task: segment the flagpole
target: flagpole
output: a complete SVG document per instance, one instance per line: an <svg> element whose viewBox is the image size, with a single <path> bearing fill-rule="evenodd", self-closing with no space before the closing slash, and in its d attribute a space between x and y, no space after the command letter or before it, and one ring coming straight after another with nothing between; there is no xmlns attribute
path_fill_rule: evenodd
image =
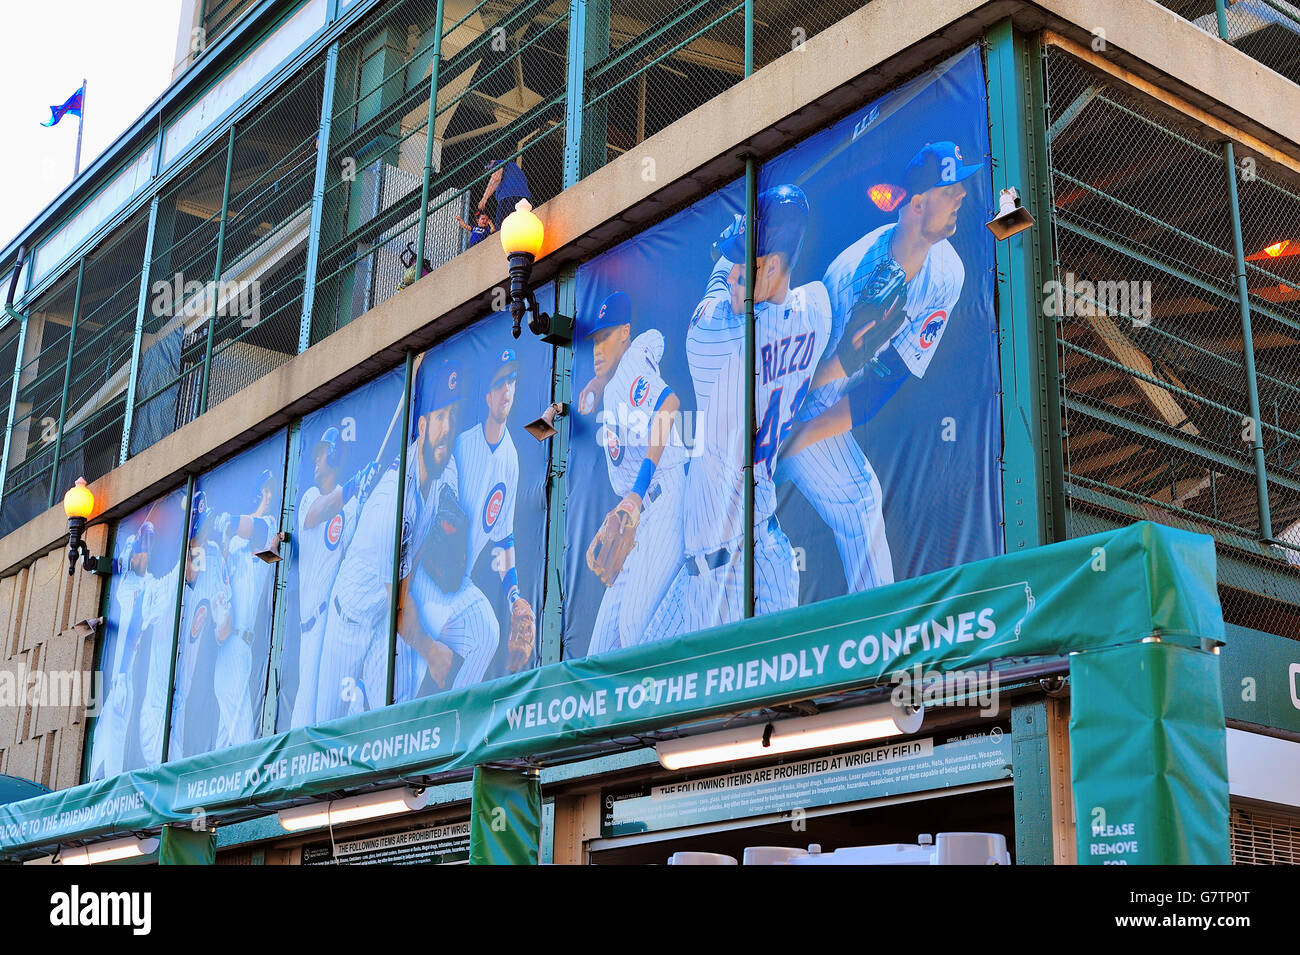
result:
<svg viewBox="0 0 1300 955"><path fill-rule="evenodd" d="M86 99L87 80L83 77L83 82L81 90L81 107L79 111L79 121L75 160L74 161L74 181L79 174L82 140L82 134L84 123L84 118Z"/></svg>

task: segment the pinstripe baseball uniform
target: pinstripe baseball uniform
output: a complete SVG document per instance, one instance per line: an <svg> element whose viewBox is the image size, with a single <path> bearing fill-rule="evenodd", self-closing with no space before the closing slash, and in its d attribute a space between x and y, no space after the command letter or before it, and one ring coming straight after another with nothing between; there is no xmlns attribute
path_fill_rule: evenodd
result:
<svg viewBox="0 0 1300 955"><path fill-rule="evenodd" d="M214 606L218 593L225 590L228 599L229 595L224 563L218 543L208 540L204 545L202 568L196 572L194 582L186 581L182 598L181 619L172 712L172 728L170 736L168 759L177 759L196 754L187 751L185 741L189 699L192 690L195 671L204 635L215 631L208 628L214 624ZM194 716L201 722L212 717L201 713Z"/></svg>
<svg viewBox="0 0 1300 955"><path fill-rule="evenodd" d="M233 628L231 634L218 645L214 685L219 711L216 750L254 739L257 732L254 721L261 706L255 706L251 685L254 663L253 647L261 616L266 613L265 598L274 575L273 567L253 555L276 531L276 520L270 516L252 517L253 525L252 540L236 534L229 539L226 563L230 581ZM230 520L239 522L240 516L231 516Z"/></svg>
<svg viewBox="0 0 1300 955"><path fill-rule="evenodd" d="M833 532L850 593L894 582L892 560L883 519L883 498L879 482L853 433L845 432L818 441L781 463L777 480L793 482ZM890 342L910 372L918 378L923 377L942 337L964 281L964 266L952 245L945 238L931 247L918 273L908 282L904 316ZM889 224L876 229L844 250L830 265L823 280L831 298L833 319L831 349L835 347L852 311L859 289L878 263L890 256L890 244L896 224ZM860 374L872 374L868 365Z"/></svg>
<svg viewBox="0 0 1300 955"><path fill-rule="evenodd" d="M743 505L745 316L732 313L727 278L732 264L723 256L715 266L704 297L692 317L686 346L697 402L696 440L687 474L684 513L684 563L653 619L646 639L661 639L743 619ZM765 614L797 605L798 577L791 546L775 517L776 499L773 477L780 446L788 433L828 341L831 321L830 306L823 284L816 282L791 290L783 303L760 302L755 305L756 413L759 422L754 451L754 552L755 614Z"/></svg>
<svg viewBox="0 0 1300 955"><path fill-rule="evenodd" d="M387 692L388 626L392 580L393 531L397 510L397 461L392 462L356 515L355 528L341 560L328 600L315 702L315 722L320 722L386 705ZM403 516L404 540L406 525L414 511Z"/></svg>
<svg viewBox="0 0 1300 955"><path fill-rule="evenodd" d="M152 766L162 762L164 730L167 718L167 703L173 653L173 635L177 582L174 575L179 569L175 568L159 577L148 575L147 594L144 604L143 639L148 641L147 650L148 654L147 673L139 720L139 743L147 765Z"/></svg>
<svg viewBox="0 0 1300 955"><path fill-rule="evenodd" d="M646 627L680 567L683 553L682 520L685 450L675 421L652 479L643 496L634 545L613 585L604 592L587 653L597 653L638 644L645 638ZM597 438L603 448L611 488L620 499L632 491L653 437L650 426L655 414L672 391L660 374L659 367L666 346L662 332L652 329L633 338L603 390L603 409L598 418Z"/></svg>
<svg viewBox="0 0 1300 955"><path fill-rule="evenodd" d="M402 531L399 566L399 580L410 578L410 595L419 609L425 585L418 578L424 574L413 576L418 568L419 554L435 516L442 488L449 487L455 492L458 488L458 475L454 454L450 455L442 473L431 479L426 493L420 492L416 442L412 442L409 449L402 517ZM394 700L399 702L415 698L427 668L421 655L399 636L397 643L394 683Z"/></svg>
<svg viewBox="0 0 1300 955"><path fill-rule="evenodd" d="M313 721L316 707L317 685L329 598L344 554L356 532L358 499L355 495L344 504L342 509L324 518L315 527L307 528L306 521L308 510L322 497L319 488L313 485L303 494L297 509L298 537L298 575L300 626L298 670L298 687L295 695L290 729L308 725Z"/></svg>

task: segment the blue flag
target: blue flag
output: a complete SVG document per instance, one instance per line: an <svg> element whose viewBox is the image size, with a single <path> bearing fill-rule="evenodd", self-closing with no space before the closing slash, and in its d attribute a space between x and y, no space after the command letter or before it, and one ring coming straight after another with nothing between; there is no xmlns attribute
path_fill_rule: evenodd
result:
<svg viewBox="0 0 1300 955"><path fill-rule="evenodd" d="M51 115L49 120L40 124L47 127L55 126L65 115L72 114L80 117L82 113L84 90L84 84L61 105L51 107Z"/></svg>

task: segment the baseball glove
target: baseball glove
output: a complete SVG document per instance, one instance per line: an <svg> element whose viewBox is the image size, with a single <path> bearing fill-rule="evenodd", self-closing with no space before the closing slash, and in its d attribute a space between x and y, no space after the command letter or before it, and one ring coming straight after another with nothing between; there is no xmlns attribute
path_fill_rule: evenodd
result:
<svg viewBox="0 0 1300 955"><path fill-rule="evenodd" d="M607 587L612 586L621 571L626 558L635 545L636 528L639 522L639 512L625 501L608 513L588 549L586 558L589 569L598 576Z"/></svg>
<svg viewBox="0 0 1300 955"><path fill-rule="evenodd" d="M890 258L884 258L861 282L852 311L837 349L837 355L847 375L852 375L862 368L891 337L902 320L906 296L906 276L902 268Z"/></svg>
<svg viewBox="0 0 1300 955"><path fill-rule="evenodd" d="M507 665L510 672L517 672L532 660L535 645L536 627L535 614L528 601L520 597L515 599L511 609L510 632L508 644L508 660Z"/></svg>
<svg viewBox="0 0 1300 955"><path fill-rule="evenodd" d="M430 578L441 591L450 594L459 591L464 580L467 564L468 518L460 505L455 492L449 486L444 486L440 494L437 511L423 546L421 565Z"/></svg>

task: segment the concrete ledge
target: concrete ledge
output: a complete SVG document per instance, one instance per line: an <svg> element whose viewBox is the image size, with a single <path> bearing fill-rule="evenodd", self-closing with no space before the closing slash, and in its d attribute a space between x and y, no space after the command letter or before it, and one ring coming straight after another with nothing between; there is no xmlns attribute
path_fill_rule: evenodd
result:
<svg viewBox="0 0 1300 955"><path fill-rule="evenodd" d="M1108 57L1139 76L1160 80L1161 85L1292 156L1300 156L1300 88L1149 0L995 0L875 0L808 40L805 50L787 53L537 209L546 227L546 246L533 274L536 283L551 279L564 267L589 257L743 173L745 154L767 157L978 38L992 24L1009 16L1024 30L1047 28L1086 44L1098 28L1106 33ZM464 253L93 483L100 520L115 520L186 479L402 361L406 348L420 350L489 312L492 288L505 280L505 262L497 241L488 241ZM62 509L54 507L0 540L0 576L32 561L67 535ZM654 160L654 178L642 178L645 159Z"/></svg>

